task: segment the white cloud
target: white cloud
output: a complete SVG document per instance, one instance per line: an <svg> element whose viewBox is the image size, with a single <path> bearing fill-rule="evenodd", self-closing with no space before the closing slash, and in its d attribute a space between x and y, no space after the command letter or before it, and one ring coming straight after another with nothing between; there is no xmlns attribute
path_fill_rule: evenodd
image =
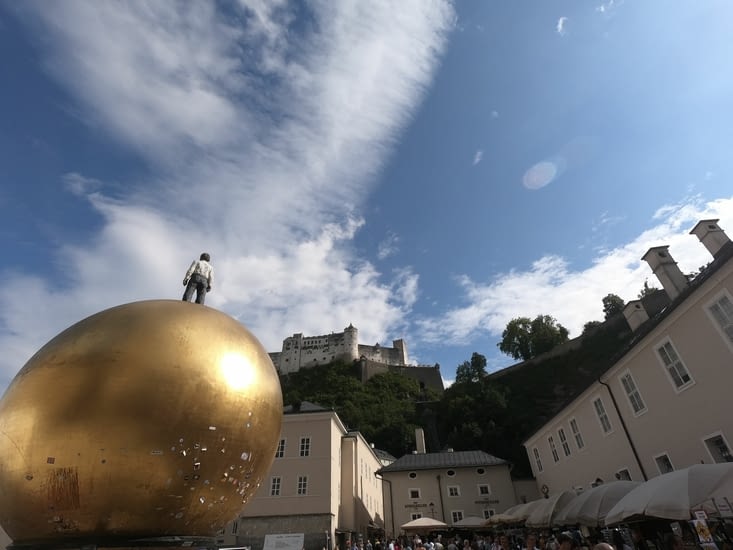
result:
<svg viewBox="0 0 733 550"><path fill-rule="evenodd" d="M598 232L602 229L606 229L622 222L627 218L621 215L611 215L608 211L604 211L594 223L591 230L594 232Z"/></svg>
<svg viewBox="0 0 733 550"><path fill-rule="evenodd" d="M614 10L623 4L623 0L609 0L603 3L596 7L596 11L606 15L608 15Z"/></svg>
<svg viewBox="0 0 733 550"><path fill-rule="evenodd" d="M399 251L399 236L393 232L388 232L385 238L378 244L377 255L378 259L383 260L398 253Z"/></svg>
<svg viewBox="0 0 733 550"><path fill-rule="evenodd" d="M662 287L654 279L647 264L639 259L651 246L670 245L670 252L685 273L695 271L712 259L702 244L688 232L700 219L719 218L721 227L733 228L733 197L703 204L696 198L680 204L667 206L658 210L654 217L656 224L630 242L603 253L587 269L573 270L566 259L556 256L545 256L535 261L529 269L499 274L488 282L477 282L464 275L457 282L463 288L466 305L451 309L436 316L423 318L418 323L425 341L464 344L486 331L498 337L510 319L520 316L534 317L539 314L551 314L577 337L586 321L603 319L601 299L609 293L617 294L627 301L635 299L645 280L649 279L653 286Z"/></svg>
<svg viewBox="0 0 733 550"><path fill-rule="evenodd" d="M483 150L478 150L476 151L473 159L473 163L472 163L474 166L481 162L483 155Z"/></svg>
<svg viewBox="0 0 733 550"><path fill-rule="evenodd" d="M68 173L63 176L62 179L67 190L73 194L82 197L86 195L91 194L101 189L103 185L103 183L97 179L85 177L77 173Z"/></svg>
<svg viewBox="0 0 733 550"><path fill-rule="evenodd" d="M563 16L557 20L556 27L556 31L559 35L564 36L566 33L566 28L565 28L569 17Z"/></svg>
<svg viewBox="0 0 733 550"><path fill-rule="evenodd" d="M206 303L238 316L270 349L279 349L281 339L290 332L321 333L353 322L369 342L397 335L416 295L417 276L405 270L386 277L350 254L349 242L362 223L355 213L391 146L421 100L455 20L449 3L415 0L396 3L309 3L311 25L296 26L290 3L242 1L227 16L216 12L216 4L66 2L62 4L26 3L17 8L22 18L40 24L46 68L71 92L79 118L146 159L153 174L116 185L114 198L104 194L105 185L92 175L70 174L64 179L69 190L86 200L103 221L103 228L85 242L60 246L55 262L63 278L4 271L0 317L0 382L7 381L29 356L51 336L86 315L123 302L149 298L180 298L182 274L192 259L205 250L211 253L218 277Z"/></svg>

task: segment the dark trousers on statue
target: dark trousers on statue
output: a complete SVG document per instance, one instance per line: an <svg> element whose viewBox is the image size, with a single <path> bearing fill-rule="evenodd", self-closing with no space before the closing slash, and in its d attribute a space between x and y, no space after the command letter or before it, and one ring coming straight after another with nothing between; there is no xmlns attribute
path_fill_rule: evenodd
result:
<svg viewBox="0 0 733 550"><path fill-rule="evenodd" d="M184 301L190 301L192 297L194 290L196 291L196 298L195 302L198 304L204 304L208 283L207 279L198 274L193 274L189 280L182 299Z"/></svg>

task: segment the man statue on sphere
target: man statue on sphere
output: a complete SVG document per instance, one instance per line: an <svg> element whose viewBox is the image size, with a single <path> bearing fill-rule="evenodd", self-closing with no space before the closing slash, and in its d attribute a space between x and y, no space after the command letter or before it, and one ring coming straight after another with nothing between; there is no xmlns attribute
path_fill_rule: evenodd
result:
<svg viewBox="0 0 733 550"><path fill-rule="evenodd" d="M192 297L194 290L196 290L196 303L204 305L206 293L211 291L211 287L213 279L213 268L210 263L210 255L207 253L202 253L199 260L193 261L186 274L183 280L183 284L186 288L183 295L182 301L190 301Z"/></svg>

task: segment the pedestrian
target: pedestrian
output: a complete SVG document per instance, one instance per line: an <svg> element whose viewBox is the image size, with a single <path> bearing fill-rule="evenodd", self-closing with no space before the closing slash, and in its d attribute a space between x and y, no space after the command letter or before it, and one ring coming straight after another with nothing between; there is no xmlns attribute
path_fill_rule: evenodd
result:
<svg viewBox="0 0 733 550"><path fill-rule="evenodd" d="M183 295L182 301L190 301L192 297L194 290L196 291L196 303L203 305L205 300L206 293L211 291L213 279L213 268L210 262L210 255L207 253L202 253L199 260L194 260L188 270L183 280L183 284L186 288Z"/></svg>

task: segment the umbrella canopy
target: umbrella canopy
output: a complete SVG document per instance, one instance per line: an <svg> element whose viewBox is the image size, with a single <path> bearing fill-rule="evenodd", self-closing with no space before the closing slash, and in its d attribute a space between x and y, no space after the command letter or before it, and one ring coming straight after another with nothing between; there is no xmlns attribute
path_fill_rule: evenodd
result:
<svg viewBox="0 0 733 550"><path fill-rule="evenodd" d="M506 510L505 512L491 516L488 520L485 521L484 525L494 525L501 524L510 523L512 518L511 513L512 511L517 509L525 504L518 504Z"/></svg>
<svg viewBox="0 0 733 550"><path fill-rule="evenodd" d="M709 499L727 497L733 499L733 463L723 463L719 464L699 464L658 476L642 484L628 493L608 513L605 520L606 525L615 524L635 516L646 516L659 518L681 520L690 519L692 509L701 508Z"/></svg>
<svg viewBox="0 0 733 550"><path fill-rule="evenodd" d="M563 491L552 496L546 499L540 499L541 503L533 508L531 512L526 519L525 524L529 527L551 527L555 518L566 505L576 496L574 492L568 491Z"/></svg>
<svg viewBox="0 0 733 550"><path fill-rule="evenodd" d="M520 504L513 507L504 512L506 519L506 523L518 523L523 522L527 519L534 509L543 504L547 499L544 498Z"/></svg>
<svg viewBox="0 0 733 550"><path fill-rule="evenodd" d="M640 482L620 480L601 484L576 496L562 509L555 519L555 525L570 525L579 524L592 527L603 526L606 516L612 507L623 497L641 484Z"/></svg>
<svg viewBox="0 0 733 550"><path fill-rule="evenodd" d="M400 526L402 530L409 531L411 530L418 531L424 530L424 531L445 529L449 526L445 523L435 519L426 517L422 517L406 523Z"/></svg>
<svg viewBox="0 0 733 550"><path fill-rule="evenodd" d="M458 527L471 528L482 527L486 523L486 519L475 516L468 516L458 521L453 523L453 527Z"/></svg>

